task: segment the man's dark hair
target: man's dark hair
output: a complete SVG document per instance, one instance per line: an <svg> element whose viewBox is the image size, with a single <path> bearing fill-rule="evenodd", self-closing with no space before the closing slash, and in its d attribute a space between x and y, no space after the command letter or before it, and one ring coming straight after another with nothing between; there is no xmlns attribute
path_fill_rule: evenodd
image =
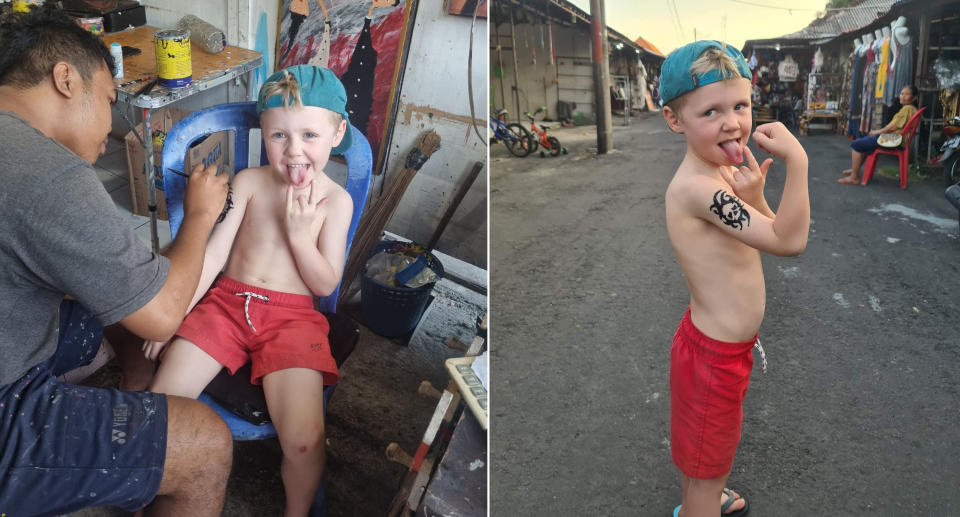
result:
<svg viewBox="0 0 960 517"><path fill-rule="evenodd" d="M33 8L27 13L11 13L0 19L0 86L8 85L20 88L29 88L36 85L50 75L55 64L62 61L73 65L79 72L84 81L89 81L104 63L112 73L114 62L106 46L98 37L81 27L75 19L49 6Z"/></svg>

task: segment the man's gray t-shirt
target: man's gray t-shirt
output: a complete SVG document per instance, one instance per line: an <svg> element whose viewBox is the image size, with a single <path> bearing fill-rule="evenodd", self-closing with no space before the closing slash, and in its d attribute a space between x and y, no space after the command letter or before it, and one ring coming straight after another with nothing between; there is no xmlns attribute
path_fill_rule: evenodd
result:
<svg viewBox="0 0 960 517"><path fill-rule="evenodd" d="M115 323L144 306L160 291L169 271L169 260L153 253L137 237L130 224L116 207L90 165L68 149L31 126L13 113L0 110L0 358L0 386L14 382L33 366L51 357L57 348L58 307L66 294L75 298L105 325Z"/></svg>

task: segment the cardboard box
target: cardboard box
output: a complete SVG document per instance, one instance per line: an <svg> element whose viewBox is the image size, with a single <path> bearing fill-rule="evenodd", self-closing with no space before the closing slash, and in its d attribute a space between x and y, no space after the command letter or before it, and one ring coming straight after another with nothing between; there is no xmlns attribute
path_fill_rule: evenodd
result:
<svg viewBox="0 0 960 517"><path fill-rule="evenodd" d="M190 113L189 111L170 108L154 110L151 116L151 128L153 144L154 161L153 174L156 186L158 219L168 220L166 205L163 193L162 173L160 168L163 143L167 134L175 123ZM138 215L149 216L147 182L144 167L145 155L144 150L135 134L131 130L125 138L132 211ZM221 132L213 134L190 148L184 163L184 172L189 173L195 164L200 163L206 165L213 163L224 166L225 148L228 144L228 132ZM143 124L136 127L137 134L143 135Z"/></svg>

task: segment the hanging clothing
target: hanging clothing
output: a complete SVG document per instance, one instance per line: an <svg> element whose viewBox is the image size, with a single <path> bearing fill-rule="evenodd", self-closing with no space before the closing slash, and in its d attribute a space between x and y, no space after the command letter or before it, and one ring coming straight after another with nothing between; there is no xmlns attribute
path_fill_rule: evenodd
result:
<svg viewBox="0 0 960 517"><path fill-rule="evenodd" d="M895 38L891 35L889 39L889 46L890 52L888 62L886 84L883 91L882 102L886 107L892 107L894 103L894 99L899 97L899 91L896 87L894 79L895 69L898 60L900 56L899 51L899 45Z"/></svg>
<svg viewBox="0 0 960 517"><path fill-rule="evenodd" d="M905 87L913 84L913 45L910 43L905 45L898 45L898 53L892 76L892 88L888 84L888 88L891 100L887 105L892 106L896 105L901 90Z"/></svg>
<svg viewBox="0 0 960 517"><path fill-rule="evenodd" d="M371 18L365 18L363 28L355 47L346 71L340 79L344 86L347 93L347 99L346 108L349 115L350 123L368 137L367 132L371 111L375 78L375 69L377 62L377 52L372 45L371 24Z"/></svg>
<svg viewBox="0 0 960 517"><path fill-rule="evenodd" d="M856 138L862 136L859 130L862 108L863 75L864 73L865 57L854 52L854 60L852 74L850 93L850 109L849 113L847 134Z"/></svg>
<svg viewBox="0 0 960 517"><path fill-rule="evenodd" d="M876 61L876 52L871 44L866 53L866 62L863 77L863 81L861 110L860 133L865 134L869 132L872 119L873 109L873 105L875 100L874 93L875 89L878 65Z"/></svg>
<svg viewBox="0 0 960 517"><path fill-rule="evenodd" d="M883 100L884 96L887 76L890 46L889 37L885 37L880 45L879 65L877 71L877 75L875 93L875 98Z"/></svg>

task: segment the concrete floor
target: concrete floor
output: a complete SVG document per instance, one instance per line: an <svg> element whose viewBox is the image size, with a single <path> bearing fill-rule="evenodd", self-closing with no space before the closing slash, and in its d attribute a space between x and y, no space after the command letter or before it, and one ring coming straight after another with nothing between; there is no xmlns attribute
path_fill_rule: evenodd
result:
<svg viewBox="0 0 960 517"><path fill-rule="evenodd" d="M670 458L668 367L671 338L689 297L665 230L663 192L685 152L683 136L671 134L656 114L615 130L615 152L598 157L589 150L596 142L593 128L551 130L571 152L566 158L511 157L502 144L491 147L491 273L493 403L491 445L491 515L540 515L667 516L680 501L679 475ZM769 363L766 375L755 367L746 400L743 434L729 483L750 501L752 515L761 517L811 515L959 515L960 385L960 304L956 295L959 249L957 211L944 199L942 179L911 183L903 192L892 178L879 177L866 187L838 185L835 181L851 159L847 139L823 133L799 139L808 152L812 216L809 246L796 258L763 257L768 309L760 333ZM768 203L776 209L786 171L781 161L770 168L766 190Z"/></svg>
<svg viewBox="0 0 960 517"><path fill-rule="evenodd" d="M443 342L448 336L469 343L474 334L473 321L485 311L485 297L444 280L434 288L435 299L421 325L408 341L380 337L361 325L361 337L354 352L341 370L341 379L326 414L327 448L327 515L331 517L363 517L385 515L407 468L386 459L385 450L389 443L397 441L406 452L414 453L421 440L437 401L416 395L421 381L428 380L442 390L450 380L443 366L445 358L463 356L461 352L446 347ZM234 462L223 515L234 517L282 515L283 493L279 470L281 451L276 439L234 443ZM112 198L146 245L149 241L149 218L130 214L130 193L122 142L110 140L107 152L96 164L97 172ZM88 379L87 384L112 387L119 383L119 370L112 360ZM97 508L72 513L71 517L111 517L125 514L117 509ZM363 318L360 304L341 305L340 310L362 323ZM464 275L486 287L485 275L478 270ZM159 224L161 245L169 241L169 229L164 221Z"/></svg>

